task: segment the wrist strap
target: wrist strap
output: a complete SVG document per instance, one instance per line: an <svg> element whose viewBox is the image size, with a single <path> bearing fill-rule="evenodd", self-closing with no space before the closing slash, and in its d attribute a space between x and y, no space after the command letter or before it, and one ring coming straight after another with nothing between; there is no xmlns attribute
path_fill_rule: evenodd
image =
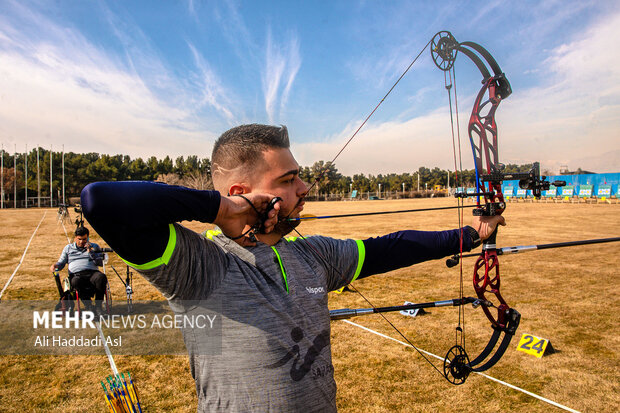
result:
<svg viewBox="0 0 620 413"><path fill-rule="evenodd" d="M474 228L470 226L466 226L464 229L470 236L472 241L472 245L471 249L474 249L481 245L482 242L479 234Z"/></svg>

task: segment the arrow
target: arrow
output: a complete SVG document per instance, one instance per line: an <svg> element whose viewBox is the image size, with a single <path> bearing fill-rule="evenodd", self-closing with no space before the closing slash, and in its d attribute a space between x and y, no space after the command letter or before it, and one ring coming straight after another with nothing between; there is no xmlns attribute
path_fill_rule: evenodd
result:
<svg viewBox="0 0 620 413"><path fill-rule="evenodd" d="M348 217L366 216L387 214L391 214L413 212L433 211L440 210L456 209L467 208L475 208L477 205L470 205L466 206L457 206L441 207L429 208L413 209L390 211L371 212L333 215L318 216L310 214L304 214L297 218L287 218L286 221L306 221L318 219L343 218Z"/></svg>

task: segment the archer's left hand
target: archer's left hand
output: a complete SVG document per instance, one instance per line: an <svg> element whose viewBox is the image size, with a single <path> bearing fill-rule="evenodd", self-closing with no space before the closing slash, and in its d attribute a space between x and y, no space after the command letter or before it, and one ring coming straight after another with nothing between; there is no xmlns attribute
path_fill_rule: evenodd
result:
<svg viewBox="0 0 620 413"><path fill-rule="evenodd" d="M500 215L494 216L474 216L472 222L471 226L477 231L482 241L490 237L495 230L498 225L505 226L506 224L504 217Z"/></svg>

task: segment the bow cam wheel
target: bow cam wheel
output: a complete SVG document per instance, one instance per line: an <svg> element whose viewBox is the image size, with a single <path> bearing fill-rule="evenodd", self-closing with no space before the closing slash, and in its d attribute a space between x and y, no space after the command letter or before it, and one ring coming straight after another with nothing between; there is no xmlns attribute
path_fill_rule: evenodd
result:
<svg viewBox="0 0 620 413"><path fill-rule="evenodd" d="M440 31L432 39L430 47L432 58L436 66L443 71L447 71L451 69L456 58L459 44L450 32L446 31Z"/></svg>
<svg viewBox="0 0 620 413"><path fill-rule="evenodd" d="M455 385L463 384L466 380L471 371L470 362L469 358L465 350L462 346L456 345L449 350L444 359L444 377L451 383Z"/></svg>

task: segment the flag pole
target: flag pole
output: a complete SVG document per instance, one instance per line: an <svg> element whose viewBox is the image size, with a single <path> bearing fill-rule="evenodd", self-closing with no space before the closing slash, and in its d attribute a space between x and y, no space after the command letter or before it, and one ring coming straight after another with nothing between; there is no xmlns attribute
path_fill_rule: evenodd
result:
<svg viewBox="0 0 620 413"><path fill-rule="evenodd" d="M40 164L39 149L39 145L37 144L37 193L37 205L39 209L41 207L40 200Z"/></svg>
<svg viewBox="0 0 620 413"><path fill-rule="evenodd" d="M65 198L65 175L64 156L64 143L62 146L62 196L63 204L66 205Z"/></svg>
<svg viewBox="0 0 620 413"><path fill-rule="evenodd" d="M4 166L3 162L4 158L4 154L3 143L2 145L1 151L0 166L0 208L4 210L4 187L3 182L4 184L4 178L3 174L4 170Z"/></svg>
<svg viewBox="0 0 620 413"><path fill-rule="evenodd" d="M28 152L27 148L27 144L26 143L25 156L24 162L25 180L25 208L28 208L28 170L27 165L28 155L27 157Z"/></svg>
<svg viewBox="0 0 620 413"><path fill-rule="evenodd" d="M14 188L14 207L16 210L17 206L17 167L16 162L17 156L16 147L16 143L14 146L14 180L13 184Z"/></svg>
<svg viewBox="0 0 620 413"><path fill-rule="evenodd" d="M54 146L50 145L50 192L49 190L50 198L50 207L53 207L53 172L52 174L53 164L52 151L53 147Z"/></svg>

